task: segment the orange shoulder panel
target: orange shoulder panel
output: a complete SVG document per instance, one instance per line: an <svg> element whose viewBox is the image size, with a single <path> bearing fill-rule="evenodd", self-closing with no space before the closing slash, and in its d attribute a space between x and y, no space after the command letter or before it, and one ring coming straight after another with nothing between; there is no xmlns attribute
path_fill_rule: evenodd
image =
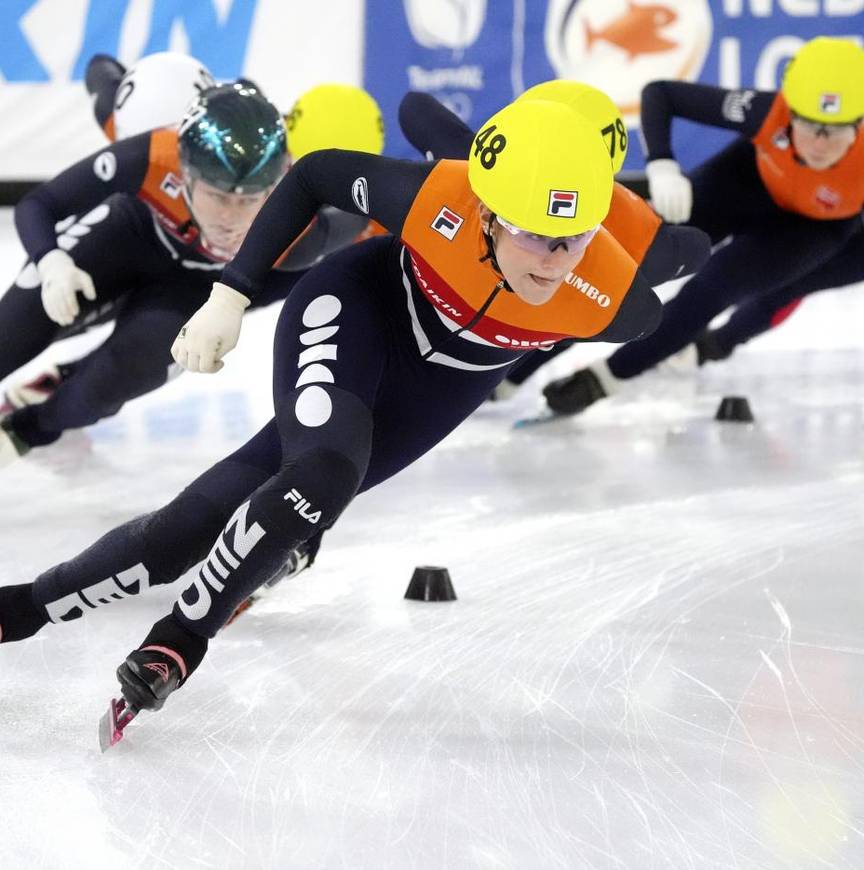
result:
<svg viewBox="0 0 864 870"><path fill-rule="evenodd" d="M616 182L614 186L610 210L602 225L637 263L641 264L656 235L662 220L644 199L622 185Z"/></svg>
<svg viewBox="0 0 864 870"><path fill-rule="evenodd" d="M176 131L171 129L159 129L150 133L150 149L148 170L138 195L159 213L161 217L178 226L189 220L191 217L182 194L182 178L178 153L178 136Z"/></svg>
<svg viewBox="0 0 864 870"><path fill-rule="evenodd" d="M488 305L494 290L501 287L501 278L488 260L478 208L479 202L468 185L466 161L439 161L420 190L403 227L402 238L410 252L415 279L428 301L447 317L464 326L470 323L471 332L502 347L544 347L567 337L590 337L603 331L611 323L631 285L638 265L622 246L602 227L581 261L546 305L530 305L511 292L498 292ZM478 321L475 317L483 309L483 315Z"/></svg>
<svg viewBox="0 0 864 870"><path fill-rule="evenodd" d="M116 134L114 113L112 112L105 121L102 127L107 138L112 142L116 142Z"/></svg>

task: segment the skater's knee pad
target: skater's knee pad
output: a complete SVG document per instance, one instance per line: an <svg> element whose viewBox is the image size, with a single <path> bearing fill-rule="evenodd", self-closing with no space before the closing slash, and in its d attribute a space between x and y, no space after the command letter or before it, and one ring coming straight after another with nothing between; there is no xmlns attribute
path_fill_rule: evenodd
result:
<svg viewBox="0 0 864 870"><path fill-rule="evenodd" d="M337 451L320 448L315 448L295 457L255 493L252 499L254 518L276 538L281 539L286 547L291 547L316 535L333 524L356 493L362 478L356 464L349 458Z"/></svg>

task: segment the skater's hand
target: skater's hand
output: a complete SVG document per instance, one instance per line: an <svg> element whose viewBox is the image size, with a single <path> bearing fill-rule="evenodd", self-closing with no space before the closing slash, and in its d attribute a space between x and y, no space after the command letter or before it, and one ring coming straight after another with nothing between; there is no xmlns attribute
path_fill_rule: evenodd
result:
<svg viewBox="0 0 864 870"><path fill-rule="evenodd" d="M216 282L206 303L195 313L181 330L171 349L172 356L179 365L192 372L215 373L223 367L222 357L236 346L240 332L243 314L250 303L249 299L227 285Z"/></svg>
<svg viewBox="0 0 864 870"><path fill-rule="evenodd" d="M66 326L71 325L80 312L77 293L82 293L86 299L92 301L96 300L96 291L90 274L77 267L70 255L61 249L57 248L44 255L37 264L37 269L41 282L41 297L44 310L50 319L59 325Z"/></svg>
<svg viewBox="0 0 864 870"><path fill-rule="evenodd" d="M692 208L692 185L689 179L682 174L679 164L673 159L659 159L647 162L646 169L650 198L654 208L663 219L670 223L683 223L690 219Z"/></svg>

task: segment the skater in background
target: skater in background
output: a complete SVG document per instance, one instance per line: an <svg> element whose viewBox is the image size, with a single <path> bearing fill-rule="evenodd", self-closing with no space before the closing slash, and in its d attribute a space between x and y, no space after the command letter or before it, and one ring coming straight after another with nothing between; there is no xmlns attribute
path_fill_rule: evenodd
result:
<svg viewBox="0 0 864 870"><path fill-rule="evenodd" d="M217 84L208 69L197 59L179 52L159 52L143 57L128 69L116 59L106 54L96 54L88 63L85 73L85 83L96 121L111 143L162 127L177 127L189 106L201 91ZM82 360L74 360L50 366L46 371L27 381L7 384L0 408L0 417L20 408L45 401ZM55 342L82 333L95 326L111 321L124 296L120 296L59 330Z"/></svg>
<svg viewBox="0 0 864 870"><path fill-rule="evenodd" d="M288 295L277 326L274 359L274 419L244 446L201 476L164 508L114 529L80 555L45 572L35 582L0 588L0 639L4 643L30 637L48 623L74 619L93 607L175 580L196 563L205 561L168 616L158 621L117 672L131 709L157 709L198 667L210 641L243 601L301 544L331 526L355 495L389 478L427 452L481 404L515 360L531 348L574 337L587 341L627 342L657 327L661 305L629 254L600 226L610 205L613 181L609 155L597 128L565 106L547 101L525 101L507 106L480 128L468 161L407 162L346 151L317 151L298 162L271 196L208 299L181 330L173 349L176 360L193 371L214 372L237 341L244 312L272 278L271 266L325 203L373 218L393 233L346 248L310 270ZM611 303L602 307L575 287L576 278L606 287Z"/></svg>
<svg viewBox="0 0 864 870"><path fill-rule="evenodd" d="M561 414L574 414L614 391L620 381L637 376L696 340L718 313L730 307L769 298L774 311L792 299L780 292L789 287L800 296L805 284L842 251L860 225L860 212L864 203L864 140L859 131L864 108L864 51L849 40L819 37L803 45L787 67L780 92L741 91L681 82L654 82L643 90L642 129L648 156L647 172L653 205L667 221L688 222L705 230L715 243L731 235L731 242L715 252L706 265L665 305L662 326L648 339L617 350L608 360L551 383L543 390L550 409ZM687 177L681 173L670 148L670 123L675 116L738 131L742 136Z"/></svg>
<svg viewBox="0 0 864 870"><path fill-rule="evenodd" d="M212 278L233 253L288 161L282 118L276 107L253 87L237 84L205 90L179 133L168 127L123 140L82 161L27 196L16 209L16 224L31 261L0 302L0 328L14 336L0 348L0 378L14 371L54 341L106 320L117 321L111 338L81 360L60 365L32 381L7 390L6 416L0 423L0 465L7 464L35 447L51 444L67 429L88 425L117 412L124 402L160 386L169 378L170 344L180 326L205 298ZM313 128L327 113L338 118L342 126L327 122L333 144L380 149L383 145L378 107L363 90L334 84L309 91L313 107L296 123L298 139L308 147L326 140ZM362 218L325 208L278 266L296 278L328 253L355 241L367 224ZM115 94L114 102L97 98L95 106L114 106L111 126L126 130L132 95L118 108L121 92L137 67L117 82L108 59L97 58L100 74L91 76ZM283 299L292 283L283 279L275 296L265 292L255 304L261 306ZM158 66L145 65L148 77L165 71L165 57ZM131 95L152 93L154 88L135 87Z"/></svg>
<svg viewBox="0 0 864 870"><path fill-rule="evenodd" d="M718 327L708 329L694 340L691 356L696 364L700 366L708 362L726 360L736 348L781 325L799 308L805 297L820 291L864 283L864 219L843 248L821 267L788 286L766 295L750 299L735 308L727 321Z"/></svg>
<svg viewBox="0 0 864 870"><path fill-rule="evenodd" d="M609 213L602 223L639 265L640 271L653 286L697 271L710 256L710 238L698 228L666 224L641 197L616 182ZM429 94L409 92L400 104L399 116L400 126L407 139L426 157L464 159L469 153L475 135L456 115ZM524 92L518 99L546 99L563 103L592 121L601 133L609 151L613 173L617 173L623 165L627 153L628 133L617 106L603 91L585 83L559 79L538 84ZM561 341L553 347L534 352L515 364L496 389L493 398L508 398L534 373L553 358L570 347L573 342Z"/></svg>
<svg viewBox="0 0 864 870"><path fill-rule="evenodd" d="M206 66L194 57L183 53L166 51L144 56L128 69L114 57L106 54L97 54L89 61L85 74L85 85L92 102L94 114L97 122L111 143L163 127L177 127L192 101L204 91L218 84Z"/></svg>

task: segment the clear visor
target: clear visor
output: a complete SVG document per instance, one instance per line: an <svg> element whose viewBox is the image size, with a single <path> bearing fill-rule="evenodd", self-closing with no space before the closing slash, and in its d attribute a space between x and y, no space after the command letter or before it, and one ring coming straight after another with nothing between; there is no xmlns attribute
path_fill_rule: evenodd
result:
<svg viewBox="0 0 864 870"><path fill-rule="evenodd" d="M496 222L512 236L516 245L524 250L537 254L544 255L554 252L562 248L569 254L574 255L584 252L598 231L599 226L575 235L555 237L538 234L523 230L513 225L496 214Z"/></svg>
<svg viewBox="0 0 864 870"><path fill-rule="evenodd" d="M830 124L815 120L811 120L797 115L793 115L792 124L800 132L812 137L821 136L830 140L849 138L854 138L858 128L858 122Z"/></svg>

